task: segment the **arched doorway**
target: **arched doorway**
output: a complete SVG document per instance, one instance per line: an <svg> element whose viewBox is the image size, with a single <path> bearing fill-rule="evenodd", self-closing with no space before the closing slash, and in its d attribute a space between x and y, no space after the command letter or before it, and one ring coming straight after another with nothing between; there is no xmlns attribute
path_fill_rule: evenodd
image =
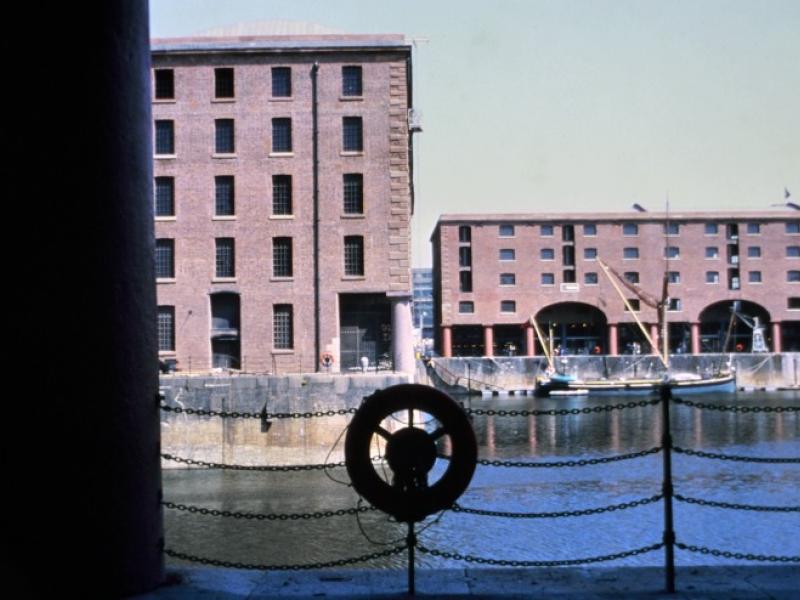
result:
<svg viewBox="0 0 800 600"><path fill-rule="evenodd" d="M551 336L554 350L559 354L582 355L607 353L608 349L607 338L607 320L605 314L597 308L588 304L576 302L564 302L551 305L540 310L535 317L548 344ZM540 341L536 339L537 353L542 352Z"/></svg>
<svg viewBox="0 0 800 600"><path fill-rule="evenodd" d="M759 304L744 300L725 300L708 305L700 314L700 353L733 352L753 352L753 325L757 323L764 328L764 334L768 348L771 348L770 316L767 310ZM735 317L733 313L734 303L738 303L737 312L742 318Z"/></svg>

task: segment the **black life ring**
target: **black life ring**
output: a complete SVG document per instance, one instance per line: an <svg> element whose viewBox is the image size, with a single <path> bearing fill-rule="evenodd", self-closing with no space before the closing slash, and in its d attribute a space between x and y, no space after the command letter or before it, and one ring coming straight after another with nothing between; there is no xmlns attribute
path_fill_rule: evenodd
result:
<svg viewBox="0 0 800 600"><path fill-rule="evenodd" d="M333 365L334 359L333 354L326 352L321 355L320 361L321 365L325 367L329 367Z"/></svg>
<svg viewBox="0 0 800 600"><path fill-rule="evenodd" d="M377 392L365 399L350 422L345 441L345 464L353 486L358 493L375 507L391 515L400 522L417 522L434 513L450 507L469 485L477 463L477 442L469 420L461 406L444 393L431 387L418 384L399 384ZM420 428L406 427L390 433L380 423L392 413L417 410L431 415L438 423L432 433ZM445 435L450 438L451 453L447 468L439 480L429 486L426 478L437 458L436 440ZM389 483L377 473L371 457L372 435L378 435L386 439L386 459L394 479Z"/></svg>

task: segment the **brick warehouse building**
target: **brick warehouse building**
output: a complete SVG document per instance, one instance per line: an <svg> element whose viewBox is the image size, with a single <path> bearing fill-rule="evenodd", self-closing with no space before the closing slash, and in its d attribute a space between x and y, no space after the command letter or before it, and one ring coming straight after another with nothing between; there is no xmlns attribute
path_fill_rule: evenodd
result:
<svg viewBox="0 0 800 600"><path fill-rule="evenodd" d="M652 339L658 340L657 311L600 266L599 259L649 296L661 298L664 272L668 272L670 304L667 313L671 353L721 352L727 339L727 351L750 351L755 316L763 327L769 351L800 351L800 220L795 209L772 209L759 212L728 212L541 214L454 214L441 216L432 234L436 349L443 356L537 355L542 351L531 317L563 354L621 354L648 350L643 334L610 280L614 279ZM734 299L743 318L730 319Z"/></svg>
<svg viewBox="0 0 800 600"><path fill-rule="evenodd" d="M224 368L273 373L353 370L366 355L372 364L407 372L413 368L409 227L412 207L411 46L401 35L307 35L165 39L152 42L156 253L160 359L177 362L177 369L196 371Z"/></svg>

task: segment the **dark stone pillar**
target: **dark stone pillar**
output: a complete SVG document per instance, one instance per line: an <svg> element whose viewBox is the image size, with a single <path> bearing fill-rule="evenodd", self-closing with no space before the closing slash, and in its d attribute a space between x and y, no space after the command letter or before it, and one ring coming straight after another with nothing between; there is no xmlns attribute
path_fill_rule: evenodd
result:
<svg viewBox="0 0 800 600"><path fill-rule="evenodd" d="M11 337L5 424L6 496L14 505L3 513L4 542L13 579L31 596L115 597L152 590L163 578L156 313L153 259L152 174L148 5L146 0L108 0L93 4L29 3L20 6L14 18L37 26L10 28L3 40L12 90L5 94L6 192L6 223L17 236L15 258L6 263L12 288Z"/></svg>

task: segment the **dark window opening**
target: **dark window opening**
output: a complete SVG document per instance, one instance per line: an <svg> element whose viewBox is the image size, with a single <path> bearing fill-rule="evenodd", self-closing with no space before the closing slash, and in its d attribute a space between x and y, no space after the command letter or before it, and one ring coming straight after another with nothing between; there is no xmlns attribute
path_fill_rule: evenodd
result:
<svg viewBox="0 0 800 600"><path fill-rule="evenodd" d="M171 120L157 120L155 123L155 154L160 155L170 155L175 153L174 134L174 122Z"/></svg>
<svg viewBox="0 0 800 600"><path fill-rule="evenodd" d="M358 97L363 95L362 74L362 66L344 66L342 69L342 96L354 96Z"/></svg>
<svg viewBox="0 0 800 600"><path fill-rule="evenodd" d="M168 177L164 176L155 178L155 216L160 217L175 216L174 189L174 177Z"/></svg>
<svg viewBox="0 0 800 600"><path fill-rule="evenodd" d="M220 99L234 98L234 68L217 68L214 70L215 74L215 98Z"/></svg>
<svg viewBox="0 0 800 600"><path fill-rule="evenodd" d="M282 349L284 350L293 349L294 345L293 330L293 306L289 304L278 304L273 306L273 347L276 349Z"/></svg>
<svg viewBox="0 0 800 600"><path fill-rule="evenodd" d="M155 69L155 99L174 99L175 95L174 78L174 71L171 69Z"/></svg>
<svg viewBox="0 0 800 600"><path fill-rule="evenodd" d="M231 216L235 214L234 197L234 176L215 176L215 212L216 216Z"/></svg>
<svg viewBox="0 0 800 600"><path fill-rule="evenodd" d="M215 153L222 154L231 154L235 152L234 129L234 119L217 119L215 122Z"/></svg>
<svg viewBox="0 0 800 600"><path fill-rule="evenodd" d="M219 278L230 278L235 277L235 246L233 238L216 238L215 275Z"/></svg>
<svg viewBox="0 0 800 600"><path fill-rule="evenodd" d="M174 265L174 239L157 239L155 250L155 269L157 278L174 278L175 274Z"/></svg>
<svg viewBox="0 0 800 600"><path fill-rule="evenodd" d="M273 193L272 204L272 211L274 215L289 215L293 214L292 190L292 179L291 175L272 175L272 189Z"/></svg>
<svg viewBox="0 0 800 600"><path fill-rule="evenodd" d="M175 310L174 306L158 306L158 351L175 351Z"/></svg>
<svg viewBox="0 0 800 600"><path fill-rule="evenodd" d="M346 236L344 239L344 267L346 276L364 276L364 244L362 236Z"/></svg>
<svg viewBox="0 0 800 600"><path fill-rule="evenodd" d="M343 117L343 151L359 152L363 151L363 122L361 117Z"/></svg>
<svg viewBox="0 0 800 600"><path fill-rule="evenodd" d="M292 152L292 122L290 118L272 118L272 152Z"/></svg>
<svg viewBox="0 0 800 600"><path fill-rule="evenodd" d="M288 67L273 67L271 72L272 78L272 97L291 97L292 93L291 76L291 69Z"/></svg>
<svg viewBox="0 0 800 600"><path fill-rule="evenodd" d="M363 174L343 174L344 214L363 214L364 210L363 203Z"/></svg>
<svg viewBox="0 0 800 600"><path fill-rule="evenodd" d="M471 226L459 226L459 242L466 243L471 243Z"/></svg>
<svg viewBox="0 0 800 600"><path fill-rule="evenodd" d="M459 291L467 293L472 292L473 288L472 275L472 271L459 271Z"/></svg>
<svg viewBox="0 0 800 600"><path fill-rule="evenodd" d="M292 237L277 237L273 239L273 277L293 277L293 260Z"/></svg>

